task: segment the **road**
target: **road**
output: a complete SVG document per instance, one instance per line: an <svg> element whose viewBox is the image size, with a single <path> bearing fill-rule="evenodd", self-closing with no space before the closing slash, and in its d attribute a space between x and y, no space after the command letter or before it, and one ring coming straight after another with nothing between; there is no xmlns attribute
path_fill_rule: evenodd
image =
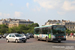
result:
<svg viewBox="0 0 75 50"><path fill-rule="evenodd" d="M7 43L5 39L0 39L0 50L75 50L75 41L73 40L68 40L64 42L59 43L57 42L48 42L42 41L38 41L33 38L29 39L28 39L26 43L11 43L13 42Z"/></svg>

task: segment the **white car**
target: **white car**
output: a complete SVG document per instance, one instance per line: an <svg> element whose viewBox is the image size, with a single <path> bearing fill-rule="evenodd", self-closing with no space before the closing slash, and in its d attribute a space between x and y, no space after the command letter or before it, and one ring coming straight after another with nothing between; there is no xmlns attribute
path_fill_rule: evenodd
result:
<svg viewBox="0 0 75 50"><path fill-rule="evenodd" d="M17 33L11 33L7 36L6 37L6 41L8 42L12 41L17 43L20 42L24 42L25 43L27 39L26 40L26 36L24 37Z"/></svg>

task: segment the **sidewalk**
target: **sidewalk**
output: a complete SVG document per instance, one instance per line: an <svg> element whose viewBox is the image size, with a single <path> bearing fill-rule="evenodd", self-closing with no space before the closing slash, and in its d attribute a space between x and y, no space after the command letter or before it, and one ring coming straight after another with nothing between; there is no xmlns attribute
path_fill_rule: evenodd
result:
<svg viewBox="0 0 75 50"><path fill-rule="evenodd" d="M68 37L70 36L66 37L66 40L75 40L75 37Z"/></svg>

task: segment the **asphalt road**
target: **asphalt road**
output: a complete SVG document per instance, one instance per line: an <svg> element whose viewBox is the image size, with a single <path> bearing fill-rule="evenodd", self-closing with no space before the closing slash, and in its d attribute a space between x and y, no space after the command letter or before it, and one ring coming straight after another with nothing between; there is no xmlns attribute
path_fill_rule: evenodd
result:
<svg viewBox="0 0 75 50"><path fill-rule="evenodd" d="M48 42L42 41L38 41L33 38L29 39L28 39L26 43L11 43L13 42L7 43L5 39L0 39L0 50L75 50L75 41L73 40L68 40L64 42L59 43L57 42Z"/></svg>

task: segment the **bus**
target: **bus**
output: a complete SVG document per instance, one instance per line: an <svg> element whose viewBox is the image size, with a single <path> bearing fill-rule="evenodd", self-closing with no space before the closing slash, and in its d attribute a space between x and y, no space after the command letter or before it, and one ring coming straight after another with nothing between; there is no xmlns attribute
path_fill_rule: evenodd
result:
<svg viewBox="0 0 75 50"><path fill-rule="evenodd" d="M66 41L66 27L63 25L50 25L46 26L36 27L34 29L34 39L35 37L38 41L41 40L46 40L47 42L52 41L58 41L60 43L62 41Z"/></svg>

